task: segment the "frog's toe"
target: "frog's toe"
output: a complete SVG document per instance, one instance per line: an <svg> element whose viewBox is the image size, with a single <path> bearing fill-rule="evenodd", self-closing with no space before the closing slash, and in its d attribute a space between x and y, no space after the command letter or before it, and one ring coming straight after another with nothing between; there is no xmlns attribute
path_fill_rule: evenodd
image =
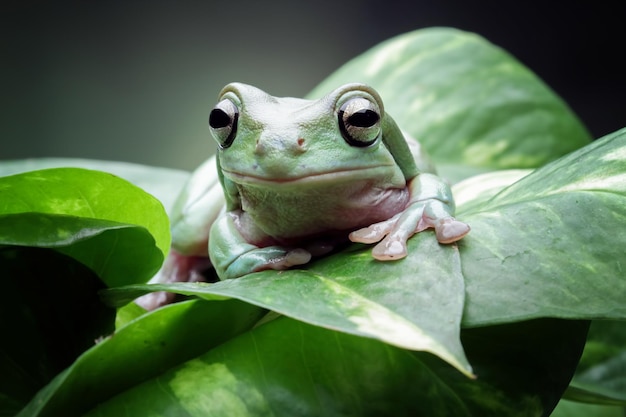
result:
<svg viewBox="0 0 626 417"><path fill-rule="evenodd" d="M377 242L381 240L384 235L385 234L373 227L365 227L350 233L349 236L350 241L360 243L369 244Z"/></svg>
<svg viewBox="0 0 626 417"><path fill-rule="evenodd" d="M448 217L439 221L439 223L435 227L437 240L441 243L446 244L455 242L461 239L470 232L470 226L463 222L459 221L452 217Z"/></svg>
<svg viewBox="0 0 626 417"><path fill-rule="evenodd" d="M382 261L388 261L395 260L403 258L407 256L407 252L406 241L404 240L392 237L388 237L376 245L372 251L372 256L376 259Z"/></svg>
<svg viewBox="0 0 626 417"><path fill-rule="evenodd" d="M349 235L349 240L353 242L368 244L379 242L393 229L396 224L400 214L398 214L387 220L372 224L371 225L352 232Z"/></svg>

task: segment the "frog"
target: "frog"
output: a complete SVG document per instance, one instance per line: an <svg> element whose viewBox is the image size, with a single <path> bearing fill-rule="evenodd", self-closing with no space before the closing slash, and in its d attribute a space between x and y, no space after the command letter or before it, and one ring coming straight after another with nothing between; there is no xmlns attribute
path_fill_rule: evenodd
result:
<svg viewBox="0 0 626 417"><path fill-rule="evenodd" d="M160 281L200 281L199 270L212 266L220 280L239 278L254 272L302 267L315 258L327 255L343 244L353 242L372 246L371 255L378 262L396 261L408 256L407 241L417 233L431 228L439 244L453 244L468 234L471 226L455 218L455 204L449 184L438 175L430 158L417 140L402 131L385 109L380 94L368 84L354 83L341 85L320 99L275 97L256 87L242 83L230 83L221 90L216 104L209 114L209 129L217 145L217 152L194 172L183 189L172 211L172 247L162 271L166 275Z"/></svg>

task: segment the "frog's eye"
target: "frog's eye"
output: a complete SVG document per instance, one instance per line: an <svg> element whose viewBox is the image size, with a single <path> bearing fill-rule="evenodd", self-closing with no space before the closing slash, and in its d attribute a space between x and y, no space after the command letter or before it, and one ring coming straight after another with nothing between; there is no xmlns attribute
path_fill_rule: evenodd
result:
<svg viewBox="0 0 626 417"><path fill-rule="evenodd" d="M239 112L235 104L230 99L224 99L217 104L210 113L209 118L209 123L211 131L219 146L222 149L227 148L231 145L236 135Z"/></svg>
<svg viewBox="0 0 626 417"><path fill-rule="evenodd" d="M340 129L343 137L349 145L360 147L366 147L374 143L379 136L380 132L380 111L377 104L365 98L360 97L351 99L343 104L340 108L338 114L338 120Z"/></svg>

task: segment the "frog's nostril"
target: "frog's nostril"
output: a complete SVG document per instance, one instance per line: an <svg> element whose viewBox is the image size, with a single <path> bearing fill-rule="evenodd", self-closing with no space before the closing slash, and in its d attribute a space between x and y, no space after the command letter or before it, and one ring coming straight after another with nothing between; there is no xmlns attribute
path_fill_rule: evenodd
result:
<svg viewBox="0 0 626 417"><path fill-rule="evenodd" d="M265 148L266 148L261 140L257 139L256 141L255 152L257 155L264 154L265 152Z"/></svg>
<svg viewBox="0 0 626 417"><path fill-rule="evenodd" d="M306 152L307 149L305 145L306 140L304 138L300 137L296 140L296 146L294 147L294 151L297 153L302 153Z"/></svg>

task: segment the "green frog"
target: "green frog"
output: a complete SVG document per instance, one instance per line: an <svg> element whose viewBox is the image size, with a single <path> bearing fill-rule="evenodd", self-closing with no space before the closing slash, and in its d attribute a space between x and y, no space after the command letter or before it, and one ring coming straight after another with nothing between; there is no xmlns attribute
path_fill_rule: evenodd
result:
<svg viewBox="0 0 626 417"><path fill-rule="evenodd" d="M448 184L435 174L434 167L418 142L404 134L385 110L380 95L372 88L363 84L346 84L317 100L274 97L255 87L233 82L224 88L209 116L210 130L218 145L217 154L196 170L179 197L172 214L172 251L163 269L166 281L195 281L195 271L207 265L207 254L220 279L229 279L268 269L281 270L308 263L311 259L326 254L345 241L375 244L371 255L380 262L397 260L407 256L407 240L416 233L432 228L439 243L448 244L463 238L471 229L468 225L454 218L454 201Z"/></svg>

